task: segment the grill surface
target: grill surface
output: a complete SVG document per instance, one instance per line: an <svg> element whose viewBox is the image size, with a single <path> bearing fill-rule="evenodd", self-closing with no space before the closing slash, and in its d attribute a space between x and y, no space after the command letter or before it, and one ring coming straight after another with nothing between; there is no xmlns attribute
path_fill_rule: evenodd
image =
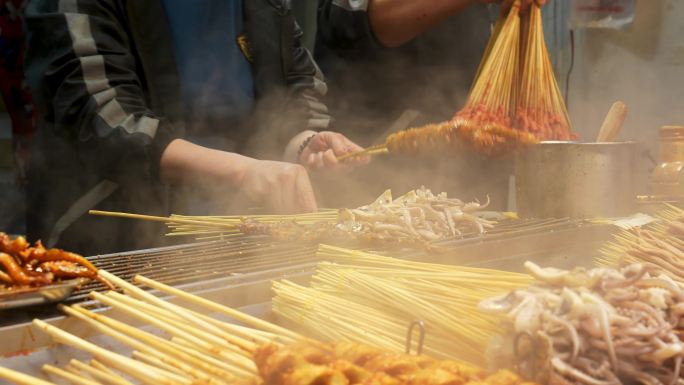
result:
<svg viewBox="0 0 684 385"><path fill-rule="evenodd" d="M316 254L317 244L312 243L276 242L265 236L253 236L239 235L229 237L225 240L218 240L157 249L145 250L119 254L103 255L90 258L98 267L129 281L136 275L143 275L167 284L174 285L266 270L277 270L284 267L314 263L318 261ZM446 249L456 248L468 242L517 236L524 234L578 227L579 222L564 219L558 220L545 220L503 221L485 234L473 233L465 234L458 239L441 242L437 245ZM427 252L423 250L399 250L380 245L380 249L374 246L373 250L399 257L404 256L419 257ZM68 301L74 302L83 301L91 290L105 290L99 282L92 282L76 292ZM340 242L331 242L343 246L347 246L358 249L359 245L344 244Z"/></svg>
<svg viewBox="0 0 684 385"><path fill-rule="evenodd" d="M316 244L275 243L264 237L232 237L229 241L224 240L187 244L178 246L119 254L105 255L89 258L98 267L129 281L137 274L171 285L176 285L222 277L268 270L275 270L289 266L311 263L315 261ZM84 300L90 291L106 289L101 283L94 281L75 292L67 301L78 302Z"/></svg>
<svg viewBox="0 0 684 385"><path fill-rule="evenodd" d="M129 281L137 274L171 285L180 285L251 273L272 271L273 278L279 278L279 271L295 266L311 266L319 261L315 254L318 244L297 242L276 242L265 236L237 235L225 239L193 243L176 246L89 257L98 267ZM441 251L437 257L434 251L392 248L387 245L376 245L372 249L362 248L390 256L417 260L432 259L441 263L459 263L467 264L478 263L493 254L491 249L498 247L497 242L512 239L522 239L526 236L552 233L581 228L585 222L565 219L548 220L513 220L503 221L484 234L475 233L463 234L460 238L436 243ZM44 318L59 315L55 305L45 305L14 312L0 312L0 326L24 322L34 317ZM89 292L107 290L101 283L94 281L76 291L65 303L75 303L87 301ZM360 245L346 244L334 240L326 243L358 249Z"/></svg>

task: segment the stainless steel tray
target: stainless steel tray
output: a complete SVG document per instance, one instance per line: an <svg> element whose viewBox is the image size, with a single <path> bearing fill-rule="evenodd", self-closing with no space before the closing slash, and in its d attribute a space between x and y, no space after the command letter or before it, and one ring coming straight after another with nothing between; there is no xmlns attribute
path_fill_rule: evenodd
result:
<svg viewBox="0 0 684 385"><path fill-rule="evenodd" d="M69 297L73 293L76 288L85 284L89 280L84 278L77 278L60 282L56 284L39 287L14 290L0 291L0 310L4 310L50 303L62 301Z"/></svg>

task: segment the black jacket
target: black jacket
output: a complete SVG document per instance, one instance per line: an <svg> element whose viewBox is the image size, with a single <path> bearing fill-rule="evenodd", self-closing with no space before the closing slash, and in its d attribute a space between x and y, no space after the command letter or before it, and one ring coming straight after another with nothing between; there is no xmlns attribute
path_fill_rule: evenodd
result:
<svg viewBox="0 0 684 385"><path fill-rule="evenodd" d="M91 217L86 214L89 209L141 212L156 215L168 215L168 188L159 182L158 167L161 154L172 140L190 135L181 112L179 82L169 27L161 0L31 0L26 12L28 30L27 77L35 95L39 118L36 147L29 172L28 193L28 235L34 239L42 239L50 246L56 244L87 253L105 252L149 246L158 243L161 227L157 224ZM224 133L241 143L240 149L247 154L277 158L291 136L303 129L325 129L330 121L326 107L317 100L326 90L326 85L310 54L299 42L300 33L285 0L245 0L244 5L245 31L254 80L257 105L247 131L233 131Z"/></svg>

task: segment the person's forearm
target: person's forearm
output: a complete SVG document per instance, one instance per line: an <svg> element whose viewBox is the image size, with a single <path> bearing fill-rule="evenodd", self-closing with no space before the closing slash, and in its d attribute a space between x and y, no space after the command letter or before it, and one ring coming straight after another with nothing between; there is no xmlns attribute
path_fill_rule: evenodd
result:
<svg viewBox="0 0 684 385"><path fill-rule="evenodd" d="M371 0L368 9L368 14L372 30L378 40L384 45L390 47L396 47L409 41L452 15L456 14L475 2L475 0Z"/></svg>
<svg viewBox="0 0 684 385"><path fill-rule="evenodd" d="M242 181L245 170L255 159L232 153L206 148L181 139L171 141L163 153L160 162L160 175L163 182L174 184L186 182L205 184L210 184L214 181L219 180L223 183L227 182L238 187Z"/></svg>

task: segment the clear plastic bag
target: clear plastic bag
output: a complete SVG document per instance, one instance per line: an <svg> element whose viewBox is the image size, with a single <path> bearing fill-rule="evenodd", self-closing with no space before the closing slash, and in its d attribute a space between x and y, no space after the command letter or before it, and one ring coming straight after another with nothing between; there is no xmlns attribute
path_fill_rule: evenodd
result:
<svg viewBox="0 0 684 385"><path fill-rule="evenodd" d="M629 26L634 20L636 4L636 0L570 0L571 13L570 14L570 24L573 29L593 28L616 29L623 29Z"/></svg>

